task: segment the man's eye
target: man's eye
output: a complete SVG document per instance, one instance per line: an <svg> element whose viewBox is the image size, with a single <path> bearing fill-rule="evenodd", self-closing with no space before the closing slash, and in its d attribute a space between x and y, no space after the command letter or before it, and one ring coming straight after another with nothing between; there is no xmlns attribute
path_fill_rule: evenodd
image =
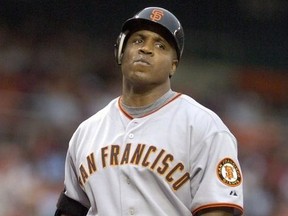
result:
<svg viewBox="0 0 288 216"><path fill-rule="evenodd" d="M165 46L161 43L156 43L156 47L160 48L161 49L165 49Z"/></svg>
<svg viewBox="0 0 288 216"><path fill-rule="evenodd" d="M134 42L135 44L139 44L143 42L143 40L141 39L135 39Z"/></svg>

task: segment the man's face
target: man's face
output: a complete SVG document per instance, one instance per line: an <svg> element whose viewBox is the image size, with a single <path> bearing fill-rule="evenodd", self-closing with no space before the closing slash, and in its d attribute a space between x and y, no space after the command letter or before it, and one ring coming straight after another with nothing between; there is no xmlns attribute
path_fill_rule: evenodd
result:
<svg viewBox="0 0 288 216"><path fill-rule="evenodd" d="M176 69L178 62L176 52L173 46L159 34L153 31L145 30L140 30L131 34L126 43L122 59L122 63L121 67L124 79L124 83L132 85L141 85L146 86L153 85L151 86L163 85L169 81L169 75L173 75Z"/></svg>

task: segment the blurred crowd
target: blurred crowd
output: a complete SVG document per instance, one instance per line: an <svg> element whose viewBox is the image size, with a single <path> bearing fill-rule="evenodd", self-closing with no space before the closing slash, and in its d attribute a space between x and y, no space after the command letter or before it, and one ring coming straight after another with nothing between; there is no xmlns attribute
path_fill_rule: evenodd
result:
<svg viewBox="0 0 288 216"><path fill-rule="evenodd" d="M11 216L51 216L54 212L59 193L63 188L65 155L70 137L80 122L93 114L113 98L121 95L121 76L118 68L113 58L113 44L100 40L96 41L81 33L77 34L66 31L38 40L15 33L1 26L0 31L0 186L0 215ZM288 155L287 128L288 118L287 101L282 100L280 105L269 100L263 95L252 89L248 89L240 85L229 87L229 91L221 91L210 94L204 94L195 89L192 78L190 88L182 89L181 84L175 83L173 89L190 95L217 113L231 129L239 141L239 156L244 177L245 202L246 216L288 216ZM235 80L230 80L232 85ZM193 64L192 59L189 63Z"/></svg>

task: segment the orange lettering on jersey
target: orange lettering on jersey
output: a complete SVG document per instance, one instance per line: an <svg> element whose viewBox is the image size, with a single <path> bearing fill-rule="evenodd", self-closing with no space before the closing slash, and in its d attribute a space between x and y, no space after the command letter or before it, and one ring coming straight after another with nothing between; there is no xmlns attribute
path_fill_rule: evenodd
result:
<svg viewBox="0 0 288 216"><path fill-rule="evenodd" d="M80 172L82 179L83 184L85 184L87 179L88 179L89 176L83 165L81 165L79 169L80 169Z"/></svg>
<svg viewBox="0 0 288 216"><path fill-rule="evenodd" d="M160 21L164 15L164 12L163 11L158 9L154 9L151 14L150 17L151 20L154 21Z"/></svg>
<svg viewBox="0 0 288 216"><path fill-rule="evenodd" d="M111 148L110 161L110 165L118 165L118 158L120 150L120 147L117 145L112 145Z"/></svg>
<svg viewBox="0 0 288 216"><path fill-rule="evenodd" d="M158 163L162 156L165 152L166 151L162 149L154 161L150 168L150 169L154 170L155 167Z"/></svg>
<svg viewBox="0 0 288 216"><path fill-rule="evenodd" d="M90 175L97 170L97 169L94 157L94 153L91 153L91 154L87 156L87 162L89 170L89 173Z"/></svg>
<svg viewBox="0 0 288 216"><path fill-rule="evenodd" d="M164 174L169 167L168 161L172 162L174 158L173 155L169 154L168 154L163 158L162 162L163 166L162 167L158 167L157 172L162 175Z"/></svg>
<svg viewBox="0 0 288 216"><path fill-rule="evenodd" d="M129 164L149 169L157 175L161 175L161 178L169 184L173 190L177 190L183 186L190 178L189 173L185 171L185 165L181 162L174 161L174 156L168 153L163 149L159 149L155 146L144 144L135 144L135 148L130 142L125 145L109 145L101 148L100 152L101 158L99 161L95 160L99 157L95 157L93 152L86 156L86 161L80 165L79 170L78 182L81 187L84 187L85 183L88 182L89 177L93 174L98 170L97 162L102 161L102 169L109 167L122 165ZM226 179L223 181L233 180L234 172L229 165L228 160L225 161L223 168L218 169L225 173Z"/></svg>
<svg viewBox="0 0 288 216"><path fill-rule="evenodd" d="M156 147L154 146L150 146L148 149L142 162L142 166L146 167L149 166L150 162L149 163L148 159L151 153L156 151Z"/></svg>
<svg viewBox="0 0 288 216"><path fill-rule="evenodd" d="M84 185L82 180L80 176L78 177L78 181L81 187L85 186Z"/></svg>
<svg viewBox="0 0 288 216"><path fill-rule="evenodd" d="M101 147L101 152L102 158L101 156L102 160L102 167L105 168L106 166L106 159L108 155L107 153L108 147L107 146L102 148Z"/></svg>
<svg viewBox="0 0 288 216"><path fill-rule="evenodd" d="M188 172L186 172L186 173L173 183L172 187L175 191L177 190L187 182L190 178L190 176Z"/></svg>
<svg viewBox="0 0 288 216"><path fill-rule="evenodd" d="M170 172L166 175L166 179L168 182L172 182L174 180L172 176L178 169L181 171L184 169L184 165L181 163L177 163L179 164L175 164L177 165L173 167L175 168L172 168Z"/></svg>
<svg viewBox="0 0 288 216"><path fill-rule="evenodd" d="M122 158L120 163L121 165L126 164L129 162L130 151L131 147L131 143L128 143L128 145L127 143L123 153Z"/></svg>
<svg viewBox="0 0 288 216"><path fill-rule="evenodd" d="M137 165L138 165L141 158L143 154L143 152L146 146L145 144L138 144L136 149L134 153L130 162L131 163Z"/></svg>

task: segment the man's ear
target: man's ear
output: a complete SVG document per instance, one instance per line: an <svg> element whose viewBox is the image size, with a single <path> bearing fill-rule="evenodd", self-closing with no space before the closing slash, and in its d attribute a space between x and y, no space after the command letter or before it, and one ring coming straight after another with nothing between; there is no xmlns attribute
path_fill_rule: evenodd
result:
<svg viewBox="0 0 288 216"><path fill-rule="evenodd" d="M178 64L179 61L176 59L175 59L172 61L171 70L169 74L169 78L171 78L174 74L176 71Z"/></svg>

